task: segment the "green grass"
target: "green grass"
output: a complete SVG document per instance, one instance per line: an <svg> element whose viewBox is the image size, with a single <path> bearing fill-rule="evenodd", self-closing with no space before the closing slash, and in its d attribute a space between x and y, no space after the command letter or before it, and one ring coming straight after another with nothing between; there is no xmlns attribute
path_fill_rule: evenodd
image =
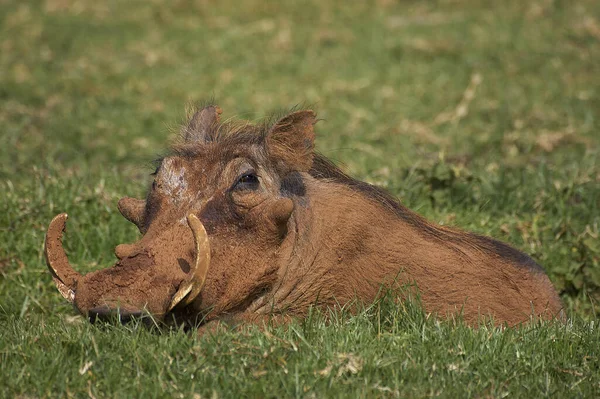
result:
<svg viewBox="0 0 600 399"><path fill-rule="evenodd" d="M4 1L0 2L0 397L90 396L101 397L349 397L468 397L598 397L600 393L599 350L600 274L600 4L596 1L484 1L264 2L256 0L210 2L178 1ZM416 305L383 302L354 317L337 312L329 324L320 314L285 328L224 332L213 338L177 331L150 331L140 326L93 326L78 318L55 290L43 260L42 243L46 227L54 215L67 210L71 217L65 245L77 270L90 271L112 264L114 245L136 240L136 230L117 213L116 202L122 196L143 196L152 160L165 149L184 116L186 103L214 98L223 108L226 116L256 120L297 104L312 104L319 113L317 148L344 166L352 175L387 188L411 208L430 219L501 239L527 252L543 265L567 306L571 322L566 325L544 324L519 329L467 328L461 324L427 318Z"/></svg>

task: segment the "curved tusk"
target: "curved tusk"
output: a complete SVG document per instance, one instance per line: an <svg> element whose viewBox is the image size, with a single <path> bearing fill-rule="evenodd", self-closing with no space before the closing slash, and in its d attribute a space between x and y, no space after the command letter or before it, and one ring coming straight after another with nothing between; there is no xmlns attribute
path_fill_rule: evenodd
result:
<svg viewBox="0 0 600 399"><path fill-rule="evenodd" d="M62 213L53 218L46 233L44 251L46 262L51 273L56 286L63 297L72 303L74 300L75 294L74 289L81 275L74 270L69 263L68 259L62 245L62 239L68 217L67 213Z"/></svg>
<svg viewBox="0 0 600 399"><path fill-rule="evenodd" d="M181 283L178 290L173 297L167 311L171 311L176 305L181 304L184 306L188 305L196 298L203 288L206 278L210 263L210 246L207 233L201 221L193 214L189 214L187 217L188 224L193 233L196 249L195 262L190 271L187 278Z"/></svg>

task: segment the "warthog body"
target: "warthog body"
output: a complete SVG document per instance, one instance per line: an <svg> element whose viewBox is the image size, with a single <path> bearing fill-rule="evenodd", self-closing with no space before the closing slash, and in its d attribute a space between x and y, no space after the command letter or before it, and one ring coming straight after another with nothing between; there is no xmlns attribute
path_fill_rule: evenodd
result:
<svg viewBox="0 0 600 399"><path fill-rule="evenodd" d="M55 217L46 236L46 257L54 279L63 296L73 302L81 313L93 319L119 311L122 318L147 312L159 320L172 315L180 319L201 319L207 325L215 321L255 322L269 317L282 318L306 315L310 306L335 306L375 300L383 288L416 283L425 310L442 316L461 314L466 322L474 325L483 317L492 316L495 323L514 325L528 321L532 316L550 319L563 313L560 299L542 268L526 255L497 240L429 223L382 190L349 177L325 158L313 151L315 115L312 111L296 111L272 124L220 123L218 107L209 106L197 111L182 132L182 140L172 148L171 154L161 159L146 200L125 198L118 202L121 213L138 227L143 236L137 243L119 245L115 250L118 260L113 267L81 276L70 267L61 245L66 214Z"/></svg>

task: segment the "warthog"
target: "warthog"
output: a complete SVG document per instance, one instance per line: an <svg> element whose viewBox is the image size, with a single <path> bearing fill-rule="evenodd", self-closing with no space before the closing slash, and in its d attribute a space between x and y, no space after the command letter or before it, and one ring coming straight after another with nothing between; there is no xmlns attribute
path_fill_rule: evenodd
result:
<svg viewBox="0 0 600 399"><path fill-rule="evenodd" d="M484 317L491 316L496 324L516 325L534 318L549 319L562 316L562 303L543 269L527 255L494 239L432 224L400 204L384 190L349 177L314 149L315 112L308 110L296 111L273 123L257 124L220 121L220 108L208 106L198 110L182 130L181 139L160 162L145 200L122 198L117 205L123 216L138 227L143 236L134 244L120 244L115 250L118 261L110 268L81 275L70 266L61 243L67 215L62 213L52 220L45 239L45 258L60 293L91 320L118 313L122 319L149 314L155 319L201 320L207 327L223 321L241 323L304 316L312 305L328 307L375 301L384 286L417 285L425 311L444 316L460 314L466 322L474 326Z"/></svg>

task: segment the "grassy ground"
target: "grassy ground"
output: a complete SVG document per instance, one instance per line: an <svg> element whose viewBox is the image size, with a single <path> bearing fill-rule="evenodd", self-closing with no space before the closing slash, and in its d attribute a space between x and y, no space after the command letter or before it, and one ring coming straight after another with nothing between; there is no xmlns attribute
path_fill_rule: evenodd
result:
<svg viewBox="0 0 600 399"><path fill-rule="evenodd" d="M352 2L172 1L0 1L0 396L151 397L287 397L409 396L478 397L598 397L600 393L599 353L600 273L600 5L596 0L560 1L400 1ZM339 313L329 325L319 313L286 329L235 331L204 340L180 331L153 332L137 326L92 326L83 321L59 296L43 263L42 242L47 224L55 214L67 210L71 217L65 243L75 268L85 272L112 264L114 245L135 240L137 231L116 212L116 201L122 196L143 196L150 171L150 161L166 147L189 102L212 98L222 106L226 117L257 119L298 103L313 104L323 119L318 125L318 148L354 175L389 189L410 207L428 218L502 239L527 252L542 264L564 299L572 321L567 325L542 325L506 331L485 327L476 330L426 317L414 303L397 306L385 300L353 318Z"/></svg>

